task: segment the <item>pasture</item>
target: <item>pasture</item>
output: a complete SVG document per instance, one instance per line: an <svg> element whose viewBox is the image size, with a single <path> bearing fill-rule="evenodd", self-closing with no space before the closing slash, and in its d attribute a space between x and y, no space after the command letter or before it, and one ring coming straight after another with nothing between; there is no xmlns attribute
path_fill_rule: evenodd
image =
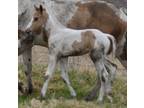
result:
<svg viewBox="0 0 144 108"><path fill-rule="evenodd" d="M127 85L126 72L123 71L125 70L118 70L117 73L116 79L113 84L112 96L113 98L113 103L111 103L106 99L105 99L103 104L98 104L95 98L93 101L87 102L84 99L84 98L94 85L96 80L96 76L95 72L91 72L87 71L80 72L75 70L71 70L69 71L69 75L72 85L76 91L77 92L77 96L76 98L72 98L66 85L60 76L60 72L57 68L57 70L49 84L48 91L46 95L46 99L41 101L40 98L40 91L42 87L44 80L44 74L47 68L47 66L45 65L33 65L32 75L32 79L34 88L34 93L33 91L32 95L28 95L19 93L18 98L18 107L21 108L126 108L127 106ZM19 73L19 78L26 86L26 78L24 72L24 67L21 65L20 64L18 69Z"/></svg>

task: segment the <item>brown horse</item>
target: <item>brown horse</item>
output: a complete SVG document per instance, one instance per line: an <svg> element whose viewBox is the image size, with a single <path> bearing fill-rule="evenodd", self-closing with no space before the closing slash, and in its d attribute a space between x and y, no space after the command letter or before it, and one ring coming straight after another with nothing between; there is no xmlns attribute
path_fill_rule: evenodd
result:
<svg viewBox="0 0 144 108"><path fill-rule="evenodd" d="M117 56L121 62L122 63L123 63L122 60L127 60L127 53L125 52L123 52L124 43L126 42L126 38L125 36L127 28L127 24L126 17L123 12L118 9L114 6L113 5L106 2L94 1L95 2L92 1L88 2L79 2L77 3L78 7L77 11L75 13L72 18L71 18L67 24L68 27L75 29L81 29L94 28L99 29L104 32L108 33L114 36L117 42ZM125 66L126 68L126 64L122 64ZM124 51L126 51L125 48ZM124 56L121 56L122 55Z"/></svg>
<svg viewBox="0 0 144 108"><path fill-rule="evenodd" d="M77 2L78 8L77 10L71 19L67 24L68 27L75 29L81 29L94 28L99 29L104 32L111 34L115 37L117 44L116 56L120 61L123 65L123 66L127 67L127 42L126 38L127 24L126 15L120 10L116 8L113 5L103 1L96 1L88 0L90 1L82 2ZM94 98L96 95L99 88L99 84L101 83L97 83L93 89L88 95L86 98L86 100L90 100Z"/></svg>

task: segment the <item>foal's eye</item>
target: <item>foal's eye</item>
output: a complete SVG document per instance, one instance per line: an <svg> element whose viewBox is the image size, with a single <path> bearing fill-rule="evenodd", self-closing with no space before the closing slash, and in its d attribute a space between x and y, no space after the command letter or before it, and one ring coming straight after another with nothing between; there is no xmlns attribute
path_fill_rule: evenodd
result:
<svg viewBox="0 0 144 108"><path fill-rule="evenodd" d="M37 21L38 19L38 17L36 17L35 16L34 21Z"/></svg>

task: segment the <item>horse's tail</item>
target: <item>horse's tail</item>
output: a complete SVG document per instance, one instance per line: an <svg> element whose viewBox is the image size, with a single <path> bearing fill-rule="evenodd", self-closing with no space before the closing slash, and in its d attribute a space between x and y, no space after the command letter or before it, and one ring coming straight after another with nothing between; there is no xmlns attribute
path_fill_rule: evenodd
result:
<svg viewBox="0 0 144 108"><path fill-rule="evenodd" d="M113 59L114 57L115 59L116 53L116 41L114 37L115 36L109 35L108 34L108 38L110 42L110 45L109 50L107 54L111 54Z"/></svg>

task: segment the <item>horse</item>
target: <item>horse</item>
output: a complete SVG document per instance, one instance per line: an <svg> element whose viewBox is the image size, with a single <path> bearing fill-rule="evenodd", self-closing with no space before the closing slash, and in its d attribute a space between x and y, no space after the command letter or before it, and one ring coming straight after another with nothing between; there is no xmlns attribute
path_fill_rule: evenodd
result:
<svg viewBox="0 0 144 108"><path fill-rule="evenodd" d="M122 37L121 39L117 39L117 49L121 48L122 49L124 45L124 49L122 50L122 54L118 56L118 55L117 56L119 60L123 63L123 60L126 60L126 52L127 50L126 45L124 41L125 40L125 36L121 34L124 34L124 30L123 33L118 31L121 31L121 27L122 28L126 29L126 24L125 18L120 17L123 16L124 16L122 12L115 8L112 7L116 7L106 2L93 1L89 2L81 2L77 3L78 8L77 9L75 13L72 17L67 23L67 27L73 28L74 29L78 29L97 28L104 32L111 34L115 37ZM31 69L32 65L30 59L31 61L31 50L30 48L27 50L23 53L23 60L25 67L25 72L29 74L31 74ZM95 97L100 85L100 83L97 83L91 92L86 96L86 100L90 100L94 98ZM38 41L34 41L33 45L40 45L46 47L47 47L47 42L45 41L46 39L44 36L42 40L41 38L41 42L37 40ZM28 85L28 91L32 91L31 89L32 87ZM108 22L112 22L114 21L116 23L105 23ZM117 54L118 54L120 54L118 50L116 50ZM85 13L88 13L89 16L87 17L84 16L88 15ZM117 36L112 34L116 32ZM121 26L117 26L118 23ZM109 30L105 28L110 28L110 30ZM97 23L98 21L99 23L99 24ZM124 40L123 41L123 42L120 41ZM118 13L120 14L115 14ZM116 17L111 17L114 16ZM102 16L101 14L102 12ZM99 80L98 82L100 82ZM92 10L94 11L91 11ZM110 11L107 11L108 10ZM115 29L116 28L118 29ZM122 44L119 44L120 43Z"/></svg>
<svg viewBox="0 0 144 108"><path fill-rule="evenodd" d="M85 29L89 28L94 29L99 29L104 32L108 33L114 36L116 40L117 44L116 58L117 57L126 69L127 65L124 61L127 61L127 53L125 49L127 49L125 43L126 45L126 40L127 22L127 18L124 11L123 10L125 9L118 9L113 5L107 2L103 1L96 0L96 1L89 0L87 1L81 1L75 4L78 6L78 7L76 11L72 17L70 19L67 24L67 27L75 29Z"/></svg>
<svg viewBox="0 0 144 108"><path fill-rule="evenodd" d="M28 93L32 93L33 88L32 84L31 73L31 67L32 69L31 63L32 65L31 61L31 56L30 52L31 54L31 49L33 45L33 41L34 37L32 34L33 33L28 33L22 30L18 29L18 55L25 54L25 56L23 56L23 58L25 65L24 65L26 70L25 72L26 78L27 76L27 81L28 89L26 89L27 94ZM18 83L18 87L19 91L21 91L23 94L25 91L22 86L23 84L23 83L19 81ZM29 59L26 58L30 57Z"/></svg>
<svg viewBox="0 0 144 108"><path fill-rule="evenodd" d="M125 68L127 68L127 32L127 20L126 16L125 11L124 9L118 9L113 5L107 2L103 1L96 0L96 1L89 0L87 1L81 1L77 3L78 8L72 17L67 24L67 27L75 29L85 29L89 28L94 29L94 28L99 29L103 32L109 33L110 34L114 36L116 40L117 46L116 52L116 56ZM88 94L85 98L87 100L92 100L96 95L98 89L99 83L96 83L94 88Z"/></svg>
<svg viewBox="0 0 144 108"><path fill-rule="evenodd" d="M114 60L115 56L116 46L115 38L111 35L106 33L104 33L97 29L92 29L76 30L68 28L62 25L53 15L53 13L50 8L45 8L41 5L40 4L39 8L35 6L35 11L26 31L28 32L32 32L35 36L35 40L39 41L44 39L44 37L47 37L47 44L49 52L48 53L48 68L45 74L45 80L43 86L41 90L41 97L45 99L47 88L48 88L48 84L53 75L56 68L56 65L59 61L61 67L62 73L62 77L66 83L72 96L75 97L76 93L71 84L69 80L67 71L68 57L73 56L78 56L86 54L90 53L89 54L89 55L95 66L100 80L101 85L100 90L99 96L97 100L99 102L103 101L103 99L105 95L110 99L111 99L109 94L111 93L111 81L108 73L105 66L107 60L107 56L111 54Z"/></svg>

